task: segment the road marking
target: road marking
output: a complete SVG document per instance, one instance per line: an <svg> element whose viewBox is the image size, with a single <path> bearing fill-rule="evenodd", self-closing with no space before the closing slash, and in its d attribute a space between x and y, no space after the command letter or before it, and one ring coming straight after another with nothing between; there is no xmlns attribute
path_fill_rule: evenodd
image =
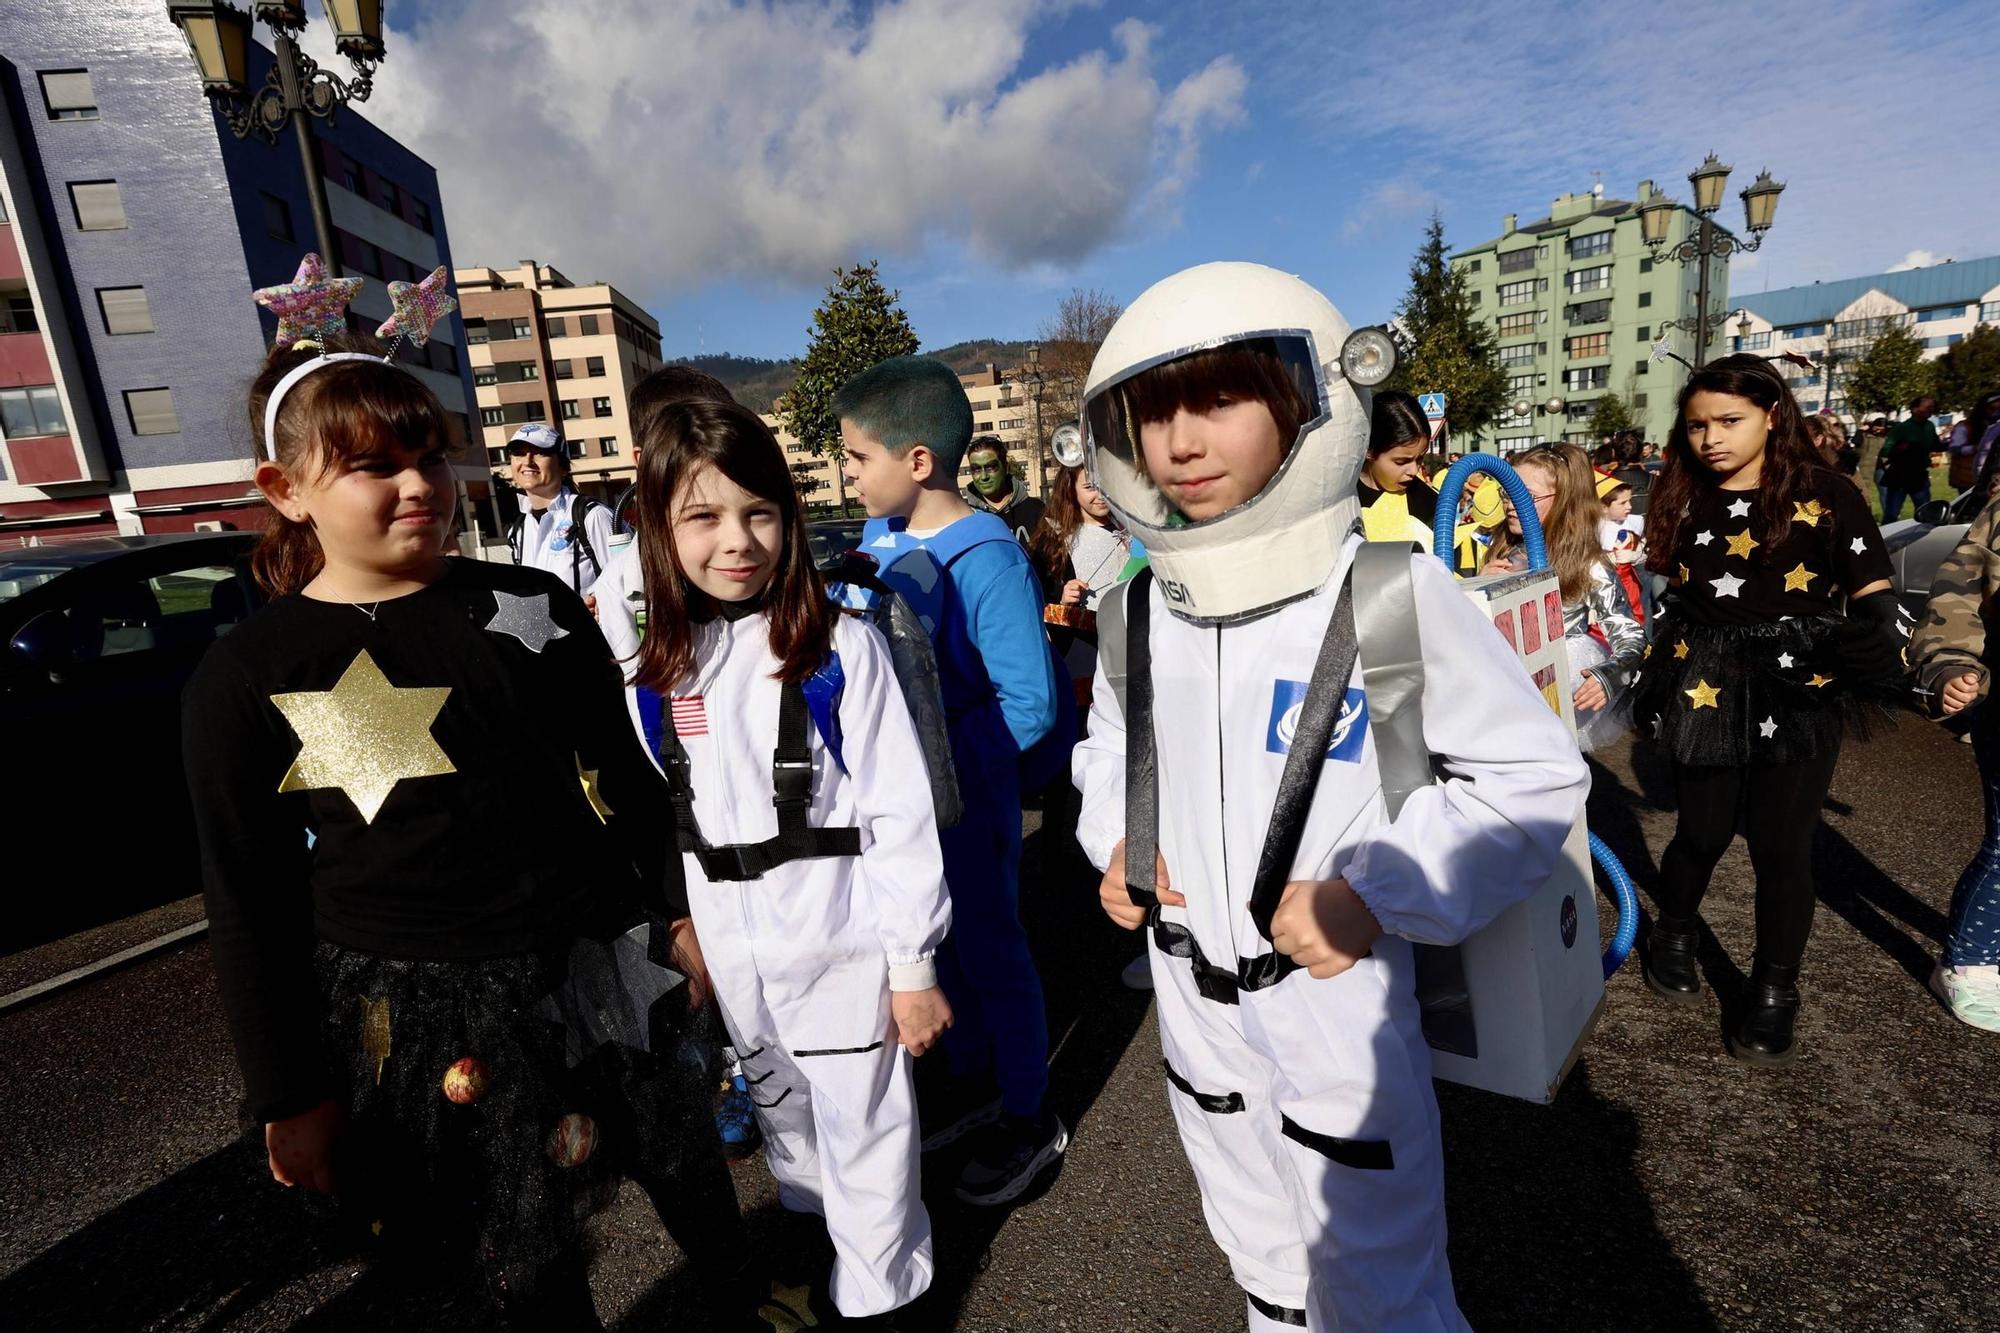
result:
<svg viewBox="0 0 2000 1333"><path fill-rule="evenodd" d="M87 981L145 960L179 946L206 933L209 923L203 918L184 927L0 997L0 1016L55 996Z"/></svg>

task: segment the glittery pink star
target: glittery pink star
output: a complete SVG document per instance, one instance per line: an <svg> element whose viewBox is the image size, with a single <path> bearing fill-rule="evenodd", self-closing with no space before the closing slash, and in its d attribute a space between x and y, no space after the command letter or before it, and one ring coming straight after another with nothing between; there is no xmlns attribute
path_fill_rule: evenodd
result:
<svg viewBox="0 0 2000 1333"><path fill-rule="evenodd" d="M394 310L391 317L377 328L377 336L384 339L405 338L420 347L427 342L434 324L458 306L455 298L447 288L447 268L439 266L420 282L393 281L387 286Z"/></svg>
<svg viewBox="0 0 2000 1333"><path fill-rule="evenodd" d="M279 324L275 347L283 348L305 337L323 340L347 329L346 308L363 285L360 278L328 278L321 257L315 252L305 255L292 283L258 290L253 295L257 303L270 309L278 316Z"/></svg>

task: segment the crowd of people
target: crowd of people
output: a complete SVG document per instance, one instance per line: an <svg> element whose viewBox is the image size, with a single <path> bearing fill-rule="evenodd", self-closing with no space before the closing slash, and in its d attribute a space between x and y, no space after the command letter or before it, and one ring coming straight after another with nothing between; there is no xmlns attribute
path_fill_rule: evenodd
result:
<svg viewBox="0 0 2000 1333"><path fill-rule="evenodd" d="M1950 563L1913 644L1878 527L1832 446L1761 357L1734 355L1692 370L1667 445L1541 446L1515 459L1560 600L1573 732L1456 580L1526 569L1526 513L1490 482L1463 496L1450 563L1427 556L1443 466L1416 400L1347 377L1342 315L1301 280L1253 264L1208 264L1168 277L1131 304L1108 334L1085 386L1086 459L1029 498L943 363L903 356L862 371L835 396L849 488L870 515L856 553L818 570L784 452L761 420L700 371L668 366L638 385L636 535L571 487L559 434L525 426L508 446L521 506L509 564L453 558L452 443L442 403L370 338L284 326L248 400L269 524L255 562L271 603L214 647L187 692L186 732L216 966L257 1132L278 1182L334 1194L388 1256L475 1267L510 1328L597 1329L579 1219L608 1181L640 1184L700 1279L713 1327L940 1328L923 1161L949 1153L960 1200L1009 1205L1064 1155L1071 1133L1048 1105L1049 1034L1019 898L1023 799L1073 788L1074 840L1098 871L1105 915L1145 941L1126 977L1156 991L1167 1099L1251 1329L1461 1329L1445 1247L1441 1140L1415 980L1422 948L1463 943L1546 879L1582 814L1588 751L1635 727L1672 761L1680 823L1662 865L1644 977L1668 1002L1700 1002L1693 941L1710 874L1741 825L1756 869L1756 961L1728 1049L1754 1066L1789 1062L1813 898L1807 852L1844 735L1907 696L1911 670L1940 715L1971 708L1988 686L1986 614L2000 585L2000 508L1988 507ZM2000 1031L2000 731L1975 722L1989 837L1959 886L1935 989L1965 1022ZM746 1237L714 1116L724 1073L755 1119L782 1206L819 1226L831 1252L808 1297L781 1287ZM1388 791L1363 689L1366 623L1413 636L1434 780ZM1972 485L1991 486L1991 399L1967 423ZM559 699L561 723L523 730L523 705Z"/></svg>

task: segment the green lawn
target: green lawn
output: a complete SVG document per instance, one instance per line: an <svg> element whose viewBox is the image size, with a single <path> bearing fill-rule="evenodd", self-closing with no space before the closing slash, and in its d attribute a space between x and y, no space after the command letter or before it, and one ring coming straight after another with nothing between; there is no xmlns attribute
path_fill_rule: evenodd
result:
<svg viewBox="0 0 2000 1333"><path fill-rule="evenodd" d="M1930 492L1932 500L1953 498L1958 492L1949 483L1949 465L1932 468L1930 475ZM1864 489L1871 514L1880 522L1881 518L1881 501L1879 489L1874 484L1872 478L1864 478ZM1906 502L1901 517L1911 517L1912 506Z"/></svg>

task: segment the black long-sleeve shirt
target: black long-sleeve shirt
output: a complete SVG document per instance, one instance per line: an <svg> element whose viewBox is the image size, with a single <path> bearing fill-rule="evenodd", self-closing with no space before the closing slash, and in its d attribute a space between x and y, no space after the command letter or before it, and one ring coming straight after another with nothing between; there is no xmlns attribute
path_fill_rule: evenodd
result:
<svg viewBox="0 0 2000 1333"><path fill-rule="evenodd" d="M211 947L253 1114L267 1121L297 1113L336 1091L322 1052L311 961L315 938L389 957L464 960L525 952L631 923L647 908L669 918L687 915L679 857L670 848L671 812L664 783L642 752L626 716L621 675L585 606L560 580L536 570L453 559L439 582L373 608L282 596L213 645L184 695L184 757L201 844ZM521 637L487 626L507 607L535 640L543 603L508 598L546 599L546 619L563 632L534 652Z"/></svg>

